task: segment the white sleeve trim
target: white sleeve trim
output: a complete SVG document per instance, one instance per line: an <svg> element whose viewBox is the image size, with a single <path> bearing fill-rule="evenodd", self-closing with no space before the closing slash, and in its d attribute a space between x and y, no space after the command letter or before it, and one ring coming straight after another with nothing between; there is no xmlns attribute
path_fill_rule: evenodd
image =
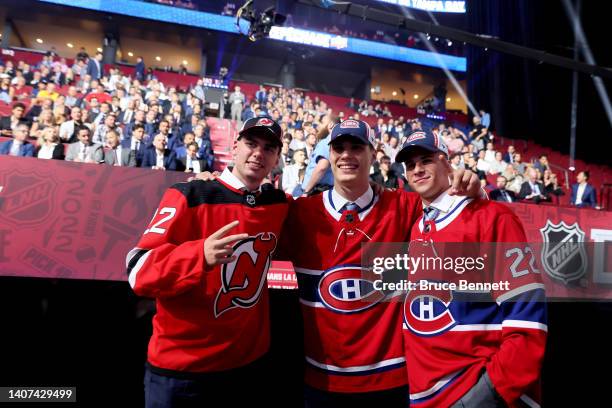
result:
<svg viewBox="0 0 612 408"><path fill-rule="evenodd" d="M516 288L501 295L496 299L496 303L500 304L514 297L526 292L538 289L545 289L545 285L542 283L532 283Z"/></svg>

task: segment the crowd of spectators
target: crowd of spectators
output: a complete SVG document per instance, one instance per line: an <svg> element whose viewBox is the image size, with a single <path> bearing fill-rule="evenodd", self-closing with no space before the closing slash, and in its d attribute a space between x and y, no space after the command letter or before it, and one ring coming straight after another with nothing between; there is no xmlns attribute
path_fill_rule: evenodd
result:
<svg viewBox="0 0 612 408"><path fill-rule="evenodd" d="M140 57L132 78L127 76L114 66L105 74L101 52L91 57L81 50L70 67L64 59L48 53L35 67L20 61L16 64L10 61L0 65L1 90L0 103L12 104L11 114L0 119L0 135L13 138L0 146L0 154L5 154L121 166L198 172L212 169L214 158L208 124L203 112L203 101L192 94L182 95L173 87L167 87L145 71L144 63Z"/></svg>
<svg viewBox="0 0 612 408"><path fill-rule="evenodd" d="M64 58L46 54L35 67L22 62L0 64L0 103L12 104L11 115L0 118L0 135L13 138L0 145L0 154L56 159L120 166L198 172L213 169L214 157L210 132L203 108L205 94L200 80L184 93L172 87L167 87L147 72L141 58L133 77L126 76L117 68L104 69L100 52L91 58L82 49L70 67ZM311 97L301 90L261 86L254 95L246 95L237 84L229 94L227 112L239 129L243 121L255 116L268 115L280 124L284 134L280 162L271 176L283 190L296 196L312 191L318 181L330 179L329 168L318 169L317 144L324 152L330 124L345 119L377 118L373 128L377 142L375 162L371 169L371 180L390 188L407 187L402 164L395 163L395 157L405 139L414 131L432 131L448 145L452 167L469 169L478 174L483 186L491 189L491 199L510 202L521 200L541 203L566 194L544 154L531 164L512 145L503 151L496 148L494 135L490 131L490 115L482 110L473 120L473 126L469 130L441 123L431 129L424 129L420 119L394 118L386 106L352 99L346 105L346 112L334 112L322 99ZM596 206L595 191L588 183L588 172L581 172L571 191L572 203L579 206Z"/></svg>

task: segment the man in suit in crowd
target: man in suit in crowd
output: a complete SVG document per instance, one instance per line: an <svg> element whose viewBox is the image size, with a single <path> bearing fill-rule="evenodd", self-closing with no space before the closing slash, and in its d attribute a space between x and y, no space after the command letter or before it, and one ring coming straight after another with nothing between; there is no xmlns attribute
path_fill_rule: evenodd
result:
<svg viewBox="0 0 612 408"><path fill-rule="evenodd" d="M186 155L181 157L177 157L177 170L182 171L196 173L200 173L204 171L212 171L212 169L208 167L208 165L206 161L197 157L198 151L198 147L197 143L193 142L186 146Z"/></svg>
<svg viewBox="0 0 612 408"><path fill-rule="evenodd" d="M132 131L131 137L123 140L122 143L123 148L129 149L134 152L137 167L141 167L143 162L144 156L149 146L149 141L148 136L145 135L144 126L141 124L136 124Z"/></svg>
<svg viewBox="0 0 612 408"><path fill-rule="evenodd" d="M135 78L139 81L144 81L146 73L146 69L142 55L137 57L137 62L135 66L135 70L134 72Z"/></svg>
<svg viewBox="0 0 612 408"><path fill-rule="evenodd" d="M97 52L93 58L89 58L87 65L86 73L91 76L92 79L99 80L103 75L103 65L102 63L103 55L101 52Z"/></svg>
<svg viewBox="0 0 612 408"><path fill-rule="evenodd" d="M13 130L17 125L22 123L29 124L29 120L24 117L25 111L25 106L22 102L18 102L13 105L12 111L10 116L2 117L0 120L0 135L2 136L11 137Z"/></svg>
<svg viewBox="0 0 612 408"><path fill-rule="evenodd" d="M105 164L112 166L132 167L136 167L136 156L135 151L124 147L120 143L120 138L118 134L115 130L109 130L106 134L107 147L105 148L104 157Z"/></svg>
<svg viewBox="0 0 612 408"><path fill-rule="evenodd" d="M94 163L98 164L104 161L104 155L103 146L100 144L94 144L91 140L91 130L85 126L78 127L77 136L78 142L72 143L68 146L68 148L65 160L70 161L89 163Z"/></svg>
<svg viewBox="0 0 612 408"><path fill-rule="evenodd" d="M175 153L167 148L167 143L166 138L162 133L158 133L154 138L153 145L148 148L144 155L142 166L144 168L151 168L157 170L176 170L176 157Z"/></svg>
<svg viewBox="0 0 612 408"><path fill-rule="evenodd" d="M34 157L34 146L26 140L29 132L29 126L24 123L20 123L13 129L13 139L0 144L0 155L5 155L27 157Z"/></svg>
<svg viewBox="0 0 612 408"><path fill-rule="evenodd" d="M590 207L595 208L597 204L596 193L595 188L588 183L589 177L589 171L580 171L577 176L577 184L572 184L571 199L571 204L577 207Z"/></svg>
<svg viewBox="0 0 612 408"><path fill-rule="evenodd" d="M514 155L516 152L515 148L513 145L509 145L507 150L502 159L505 162L509 164L513 164L514 162Z"/></svg>
<svg viewBox="0 0 612 408"><path fill-rule="evenodd" d="M506 189L507 180L505 176L497 176L497 189L493 190L489 195L491 200L505 202L516 202L517 200L516 196L514 192Z"/></svg>
<svg viewBox="0 0 612 408"><path fill-rule="evenodd" d="M550 201L549 197L545 195L544 188L543 184L537 180L537 172L535 168L530 168L527 172L528 176L528 180L523 183L520 190L519 194L519 198L523 200L527 200L532 201L537 204L542 201Z"/></svg>

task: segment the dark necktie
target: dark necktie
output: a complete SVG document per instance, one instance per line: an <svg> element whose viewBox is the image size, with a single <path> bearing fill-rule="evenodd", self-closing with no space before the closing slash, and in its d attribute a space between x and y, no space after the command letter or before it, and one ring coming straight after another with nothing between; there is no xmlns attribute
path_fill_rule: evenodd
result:
<svg viewBox="0 0 612 408"><path fill-rule="evenodd" d="M429 232L431 229L430 221L434 221L436 219L440 212L440 210L430 206L429 206L423 209L424 214L423 218L425 226L424 229L425 232Z"/></svg>

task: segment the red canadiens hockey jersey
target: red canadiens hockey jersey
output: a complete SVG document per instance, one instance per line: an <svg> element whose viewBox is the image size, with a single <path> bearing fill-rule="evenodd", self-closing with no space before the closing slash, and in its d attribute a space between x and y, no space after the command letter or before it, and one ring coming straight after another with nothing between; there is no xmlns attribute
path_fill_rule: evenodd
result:
<svg viewBox="0 0 612 408"><path fill-rule="evenodd" d="M220 179L208 182L200 181L176 184L165 193L154 217L136 247L127 255L128 281L137 295L156 298L157 312L153 320L153 331L148 350L148 362L154 367L174 371L199 373L227 370L248 364L263 355L269 349L269 309L266 276L288 208L287 196L280 190L266 190L256 193L244 192L235 188L237 179L225 172ZM204 254L204 241L211 234L234 220L239 220L240 224L226 235L248 232L249 238L234 244L235 262L207 269Z"/></svg>
<svg viewBox="0 0 612 408"><path fill-rule="evenodd" d="M305 382L310 386L327 391L352 393L383 390L406 385L401 325L401 297L394 299L386 298L382 291L373 290L372 281L364 281L361 269L362 244L373 242L406 242L411 226L421 212L420 200L417 194L400 191L384 191L381 196L376 196L369 190L364 197L360 210L340 212L336 192L329 190L317 196L299 199L291 206L282 237L282 252L292 260L297 275L300 299L304 321L304 338L306 363Z"/></svg>
<svg viewBox="0 0 612 408"><path fill-rule="evenodd" d="M473 258L482 255L483 271L468 270L417 269L410 279L415 282L454 283L456 287L440 286L421 286L407 294L404 304L404 337L410 394L410 405L416 407L448 407L457 401L477 382L483 371L487 371L496 390L510 406L540 406L539 379L546 344L547 326L544 289L539 272L534 265L533 253L528 246L522 225L514 213L502 204L488 201L473 201L464 197L452 197L444 193L432 203L432 207L442 210L434 220L426 221L422 218L412 227L410 253L411 257L430 256L456 259L461 251ZM479 282L503 283L488 290L467 285Z"/></svg>

